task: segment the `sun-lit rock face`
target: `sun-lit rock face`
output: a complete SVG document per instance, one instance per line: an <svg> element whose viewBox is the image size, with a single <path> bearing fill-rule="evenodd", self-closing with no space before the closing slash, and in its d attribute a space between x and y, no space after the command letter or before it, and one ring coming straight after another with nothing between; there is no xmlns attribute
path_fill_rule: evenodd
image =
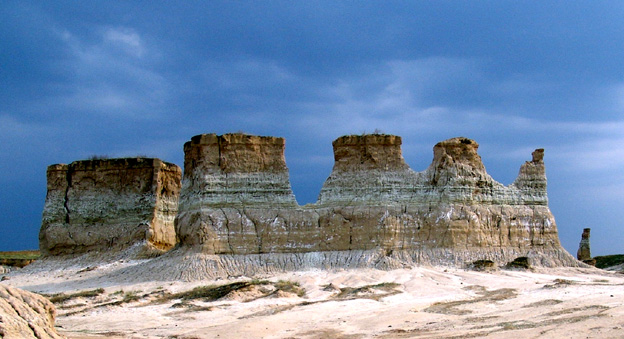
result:
<svg viewBox="0 0 624 339"><path fill-rule="evenodd" d="M157 159L145 158L123 158L79 161L68 164L49 165L47 172L47 192L40 233L40 248L44 256L118 250L125 249L133 245L140 245L145 253L166 251L175 245L176 237L174 226L182 175L181 170L178 166Z"/></svg>
<svg viewBox="0 0 624 339"><path fill-rule="evenodd" d="M47 299L40 295L2 284L0 287L0 338L27 338L50 339L60 339L66 337L59 335L55 328L56 311L54 305Z"/></svg>
<svg viewBox="0 0 624 339"><path fill-rule="evenodd" d="M270 254L280 254L277 266L348 266L356 262L369 262L368 266L398 266L416 263L459 264L480 259L488 259L503 264L520 256L530 256L537 265L576 265L577 261L560 246L555 221L547 205L546 180L543 162L543 150L536 150L531 161L522 165L518 178L512 185L503 186L488 175L477 151L478 143L466 138L454 138L435 144L432 164L424 172L414 172L405 163L401 154L401 138L393 135L356 135L340 137L333 143L335 164L331 174L323 186L316 204L298 207L293 197L284 158L284 142L282 138L261 137L237 134L220 136L210 134L193 137L185 146L185 173L176 228L183 248L193 248L203 253L227 255L265 255L254 260L273 260ZM334 255L288 257L288 253L337 253ZM290 259L301 264L287 263Z"/></svg>
<svg viewBox="0 0 624 339"><path fill-rule="evenodd" d="M335 161L333 172L345 172L372 171L376 170L387 171L398 171L405 170L409 168L403 159L401 149L402 140L399 136L380 134L370 134L366 135L355 135L343 136L337 139L333 142L334 156Z"/></svg>

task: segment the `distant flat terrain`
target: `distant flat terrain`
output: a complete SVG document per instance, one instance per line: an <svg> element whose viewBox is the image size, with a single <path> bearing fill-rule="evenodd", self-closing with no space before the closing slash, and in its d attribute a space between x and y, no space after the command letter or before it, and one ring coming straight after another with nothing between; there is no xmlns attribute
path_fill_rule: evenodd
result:
<svg viewBox="0 0 624 339"><path fill-rule="evenodd" d="M39 250L26 250L24 251L0 251L0 265L10 266L23 267L31 263L39 258L40 254Z"/></svg>

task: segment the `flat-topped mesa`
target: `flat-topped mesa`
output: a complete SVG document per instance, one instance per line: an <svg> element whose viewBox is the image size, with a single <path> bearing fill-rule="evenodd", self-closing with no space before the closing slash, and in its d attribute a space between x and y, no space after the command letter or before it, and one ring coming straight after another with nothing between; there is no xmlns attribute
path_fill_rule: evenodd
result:
<svg viewBox="0 0 624 339"><path fill-rule="evenodd" d="M190 198L194 199L201 198L201 205L226 206L258 205L267 204L273 206L279 205L296 206L296 201L291 189L288 170L284 156L285 142L284 138L249 135L237 133L224 135L208 134L197 135L184 145L185 159L184 181L180 199Z"/></svg>
<svg viewBox="0 0 624 339"><path fill-rule="evenodd" d="M333 172L377 171L401 171L409 168L402 156L401 148L402 140L400 136L381 134L368 134L366 135L353 135L343 136L333 141L334 159L335 160Z"/></svg>
<svg viewBox="0 0 624 339"><path fill-rule="evenodd" d="M178 199L181 182L181 169L175 165L151 158L121 158L115 159L87 160L49 166L47 172L47 193L39 236L41 253L46 256L92 252L121 251L138 244L137 255L148 255L168 250L176 244L174 222L177 211Z"/></svg>
<svg viewBox="0 0 624 339"><path fill-rule="evenodd" d="M379 134L370 134L366 135L353 135L343 136L332 142L335 162L332 172L324 184L319 196L319 204L343 202L372 202L410 200L405 191L411 189L417 177L405 162L402 156L401 146L402 142L401 137L393 135Z"/></svg>

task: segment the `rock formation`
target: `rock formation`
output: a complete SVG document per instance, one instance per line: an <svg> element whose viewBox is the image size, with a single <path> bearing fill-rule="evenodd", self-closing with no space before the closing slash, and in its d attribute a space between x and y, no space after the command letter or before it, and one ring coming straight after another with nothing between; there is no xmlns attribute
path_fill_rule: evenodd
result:
<svg viewBox="0 0 624 339"><path fill-rule="evenodd" d="M279 252L283 250L278 241L267 241L268 238L278 238L285 233L265 225L270 224L278 227L291 217L291 213L297 209L296 201L291 189L284 154L285 143L283 138L253 136L240 134L228 134L220 136L213 134L195 136L184 145L185 155L184 181L180 198L180 207L176 221L176 229L180 242L188 246L201 245L207 253L248 253L248 248L254 248L254 252Z"/></svg>
<svg viewBox="0 0 624 339"><path fill-rule="evenodd" d="M143 272L159 278L197 279L247 275L305 268L354 267L397 268L420 264L438 264L465 267L474 261L489 260L501 267L521 256L537 266L579 265L577 261L560 246L554 218L548 207L543 149L534 150L531 160L523 164L514 183L506 187L488 175L478 153L478 143L466 138L453 138L434 145L432 164L423 172L413 172L402 158L400 136L378 134L342 136L333 142L335 164L315 203L299 207L292 192L284 156L285 142L283 138L233 134L202 134L194 137L184 145L185 158L184 175L178 203L179 167L153 159L124 159L76 162L69 165L52 165L48 170L48 190L41 233L41 249L48 254L74 253L117 246L126 246L140 242L166 251L179 239L176 249L146 265ZM175 234L171 223L175 214Z"/></svg>
<svg viewBox="0 0 624 339"><path fill-rule="evenodd" d="M579 244L579 248L577 252L577 259L585 263L590 265L595 266L596 260L591 257L590 244L590 233L591 229L586 227L583 231L581 240Z"/></svg>
<svg viewBox="0 0 624 339"><path fill-rule="evenodd" d="M40 233L40 250L44 256L128 249L132 246L139 247L137 255L150 255L150 253L166 251L175 245L176 239L174 224L181 182L181 169L177 166L157 159L145 158L112 159L77 161L68 165L64 164L50 165L47 170L47 194L44 208Z"/></svg>
<svg viewBox="0 0 624 339"><path fill-rule="evenodd" d="M217 271L221 269L233 274L254 274L252 267L274 267L280 269L311 267L357 266L398 267L420 263L460 265L477 260L491 260L503 265L517 257L529 257L537 265L576 265L576 261L560 246L555 221L547 205L546 182L542 149L535 150L532 160L522 165L517 180L507 187L488 176L477 150L479 144L467 138L454 138L435 144L433 163L423 172L413 172L401 156L401 138L393 135L353 135L339 138L333 142L335 165L323 187L316 205L297 206L291 190L284 158L284 140L280 138L230 134L219 136L210 134L193 137L185 146L185 170L176 227L180 240L180 251L189 250L208 255L217 254L203 264Z"/></svg>
<svg viewBox="0 0 624 339"><path fill-rule="evenodd" d="M53 304L45 298L39 295L26 291L0 284L0 338L65 338L58 334L54 328L56 312Z"/></svg>

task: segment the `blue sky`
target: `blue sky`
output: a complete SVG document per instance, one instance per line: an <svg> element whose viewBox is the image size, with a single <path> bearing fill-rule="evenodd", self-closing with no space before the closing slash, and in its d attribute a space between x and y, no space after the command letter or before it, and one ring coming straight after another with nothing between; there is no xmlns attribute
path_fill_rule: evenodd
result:
<svg viewBox="0 0 624 339"><path fill-rule="evenodd" d="M556 218L563 246L575 255L583 227L592 227L592 254L624 253L624 19L624 1L395 1L363 2L345 1L226 1L222 2L120 1L1 1L0 12L0 250L35 249L46 190L45 169L52 163L67 163L97 155L116 157L146 155L183 165L183 143L196 134L238 132L286 137L286 158L294 191L300 204L314 202L333 164L331 141L342 135L378 130L402 136L404 158L415 171L423 171L432 160L432 147L436 142L459 135L475 139L488 172L501 183L510 184L535 148L545 148L550 206Z"/></svg>

